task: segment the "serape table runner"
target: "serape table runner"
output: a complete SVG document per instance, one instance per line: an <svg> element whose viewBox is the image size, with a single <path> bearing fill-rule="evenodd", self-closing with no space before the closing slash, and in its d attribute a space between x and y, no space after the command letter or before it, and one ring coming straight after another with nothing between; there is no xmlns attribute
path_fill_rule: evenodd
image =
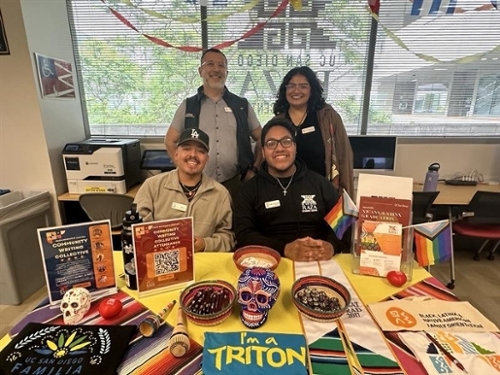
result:
<svg viewBox="0 0 500 375"><path fill-rule="evenodd" d="M310 275L320 275L332 278L346 287L351 295L351 302L345 315L336 323L320 323L301 316L305 334L309 347L313 374L317 375L346 374L387 374L396 375L405 373L398 362L394 354L390 349L382 333L361 301L345 275L342 269L336 262L332 261L310 262L294 262L295 279Z"/></svg>

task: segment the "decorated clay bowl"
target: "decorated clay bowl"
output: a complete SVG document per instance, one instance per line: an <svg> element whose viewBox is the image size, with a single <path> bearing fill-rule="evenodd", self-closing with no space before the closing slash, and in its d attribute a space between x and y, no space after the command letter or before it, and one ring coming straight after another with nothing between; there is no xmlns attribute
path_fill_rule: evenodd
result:
<svg viewBox="0 0 500 375"><path fill-rule="evenodd" d="M351 299L349 291L341 284L330 278L317 275L311 275L299 279L294 282L291 290L293 302L301 314L312 320L322 322L331 322L340 318L346 311Z"/></svg>
<svg viewBox="0 0 500 375"><path fill-rule="evenodd" d="M233 256L233 260L237 268L241 271L243 271L248 268L259 267L272 270L273 271L277 268L281 260L281 255L276 251L269 247L254 245L249 245L241 248L235 251Z"/></svg>
<svg viewBox="0 0 500 375"><path fill-rule="evenodd" d="M223 280L208 280L195 283L184 289L180 296L180 306L189 321L197 325L206 326L213 326L221 323L231 315L233 306L237 297L237 293L234 287L229 283Z"/></svg>

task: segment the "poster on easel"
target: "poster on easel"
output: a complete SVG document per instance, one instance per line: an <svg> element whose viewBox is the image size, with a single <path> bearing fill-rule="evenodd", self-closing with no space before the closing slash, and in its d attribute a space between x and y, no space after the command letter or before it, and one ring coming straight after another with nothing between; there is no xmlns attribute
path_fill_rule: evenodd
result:
<svg viewBox="0 0 500 375"><path fill-rule="evenodd" d="M170 290L182 288L194 282L194 245L193 222L192 217L141 223L132 225L132 233L135 250L135 264L139 297Z"/></svg>
<svg viewBox="0 0 500 375"><path fill-rule="evenodd" d="M51 304L59 304L67 290L76 287L86 288L92 295L113 293L117 292L113 258L113 246L110 220L104 220L85 223L38 229L38 238L43 260L49 299Z"/></svg>

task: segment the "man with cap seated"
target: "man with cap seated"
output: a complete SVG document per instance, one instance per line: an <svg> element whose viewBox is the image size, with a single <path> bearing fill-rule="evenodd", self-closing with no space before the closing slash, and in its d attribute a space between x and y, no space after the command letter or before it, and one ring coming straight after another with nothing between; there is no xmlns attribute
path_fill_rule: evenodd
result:
<svg viewBox="0 0 500 375"><path fill-rule="evenodd" d="M134 201L137 205L140 214L144 221L153 221L189 217L193 217L194 235L194 251L226 252L232 250L234 243L234 234L232 230L232 213L230 196L226 188L216 181L202 173L209 159L209 136L200 129L190 128L183 131L180 136L174 156L177 168L169 172L163 173L147 179L137 193Z"/></svg>

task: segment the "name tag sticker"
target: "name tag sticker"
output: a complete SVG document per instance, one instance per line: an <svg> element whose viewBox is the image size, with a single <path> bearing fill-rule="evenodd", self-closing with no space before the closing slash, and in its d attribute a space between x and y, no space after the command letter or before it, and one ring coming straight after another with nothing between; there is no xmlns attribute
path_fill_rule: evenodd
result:
<svg viewBox="0 0 500 375"><path fill-rule="evenodd" d="M302 130L302 134L305 134L310 133L315 131L315 127L313 126L309 126L311 127L303 128Z"/></svg>
<svg viewBox="0 0 500 375"><path fill-rule="evenodd" d="M271 201L265 202L265 206L267 210L268 209L273 208L280 207L280 201L278 200L273 200L275 201Z"/></svg>
<svg viewBox="0 0 500 375"><path fill-rule="evenodd" d="M231 108L227 107L224 107L224 111L227 113L232 113L232 112Z"/></svg>
<svg viewBox="0 0 500 375"><path fill-rule="evenodd" d="M172 203L172 208L179 211L184 212L186 212L187 208L187 205L175 202Z"/></svg>

